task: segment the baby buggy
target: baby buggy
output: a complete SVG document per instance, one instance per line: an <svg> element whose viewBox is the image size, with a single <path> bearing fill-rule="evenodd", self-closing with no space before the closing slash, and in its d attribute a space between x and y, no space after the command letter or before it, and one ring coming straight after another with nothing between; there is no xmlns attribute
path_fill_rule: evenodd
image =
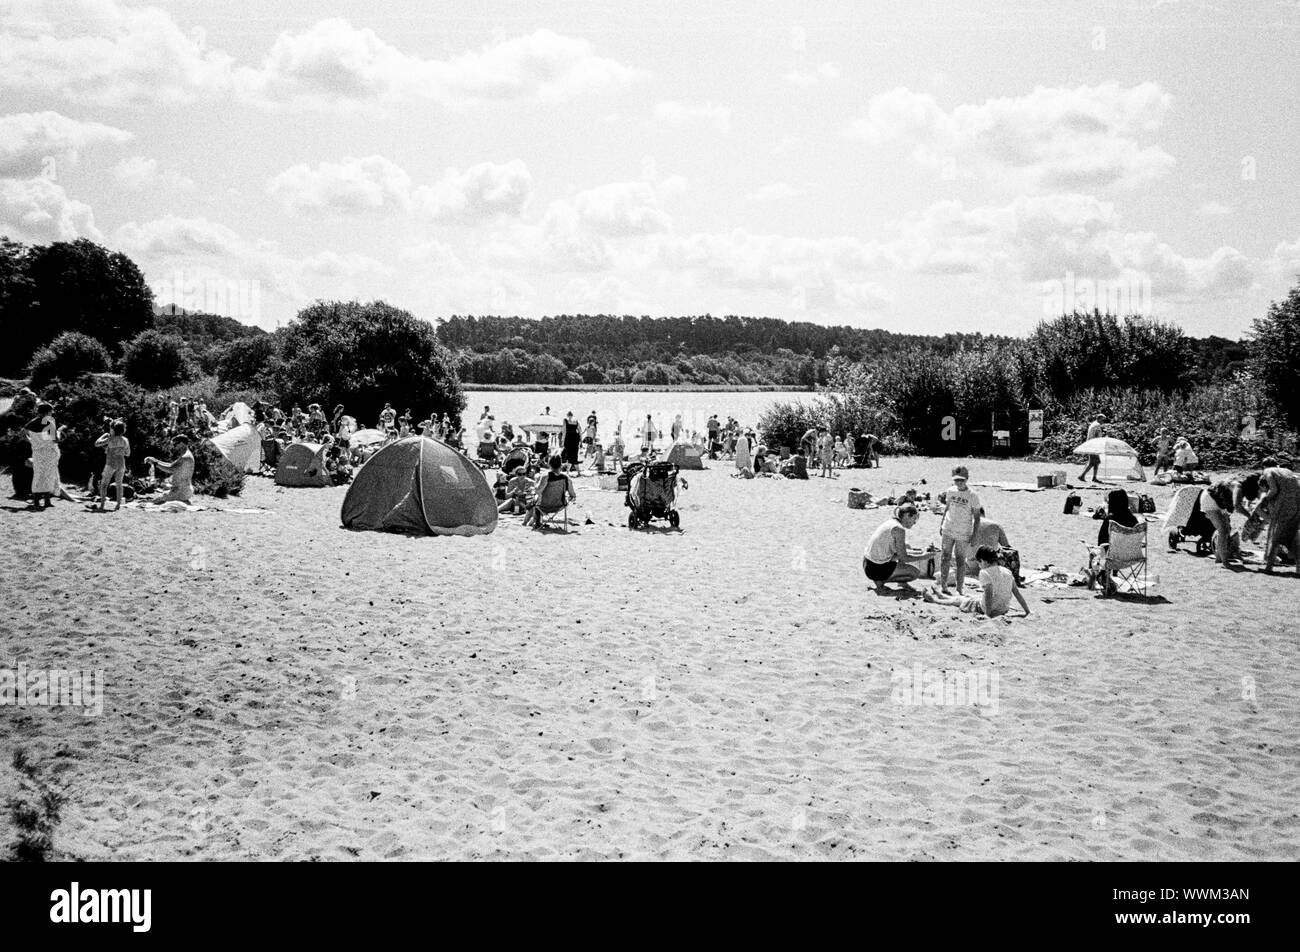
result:
<svg viewBox="0 0 1300 952"><path fill-rule="evenodd" d="M673 528L679 528L679 514L676 509L678 478L678 466L664 462L653 462L643 466L638 466L630 475L625 503L629 508L628 525L632 530L647 524L653 519L666 519Z"/></svg>

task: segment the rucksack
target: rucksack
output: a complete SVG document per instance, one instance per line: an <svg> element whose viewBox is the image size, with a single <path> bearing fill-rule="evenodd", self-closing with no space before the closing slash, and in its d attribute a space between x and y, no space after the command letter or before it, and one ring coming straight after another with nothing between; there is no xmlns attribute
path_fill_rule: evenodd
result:
<svg viewBox="0 0 1300 952"><path fill-rule="evenodd" d="M1070 515L1078 512L1081 507L1082 501L1081 497L1075 493L1070 493L1066 498L1064 506L1064 514Z"/></svg>

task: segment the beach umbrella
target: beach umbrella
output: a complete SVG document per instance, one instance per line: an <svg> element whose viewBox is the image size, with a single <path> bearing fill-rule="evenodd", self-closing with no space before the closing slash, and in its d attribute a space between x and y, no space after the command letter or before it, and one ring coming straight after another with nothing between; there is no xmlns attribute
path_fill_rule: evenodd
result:
<svg viewBox="0 0 1300 952"><path fill-rule="evenodd" d="M1137 451L1123 441L1112 437L1098 437L1087 441L1075 448L1073 452L1080 455L1138 457Z"/></svg>
<svg viewBox="0 0 1300 952"><path fill-rule="evenodd" d="M555 416L544 414L538 414L522 424L522 428L528 432L536 433L557 434L563 432L563 422Z"/></svg>
<svg viewBox="0 0 1300 952"><path fill-rule="evenodd" d="M387 438L387 434L382 431L375 429L362 429L351 434L349 438L349 445L356 447L362 447L384 442Z"/></svg>

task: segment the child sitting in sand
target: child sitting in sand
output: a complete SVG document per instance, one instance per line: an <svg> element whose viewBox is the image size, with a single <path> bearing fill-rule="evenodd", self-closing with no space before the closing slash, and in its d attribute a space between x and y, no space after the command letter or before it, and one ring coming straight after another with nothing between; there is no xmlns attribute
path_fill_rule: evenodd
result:
<svg viewBox="0 0 1300 952"><path fill-rule="evenodd" d="M985 545L978 548L976 557L981 569L979 578L983 588L981 597L956 595L930 590L924 594L925 601L933 603L958 606L960 611L984 615L991 618L1006 614L1010 607L1011 597L1015 598L1027 617L1030 611L1011 571L997 562L998 554L993 547Z"/></svg>
<svg viewBox="0 0 1300 952"><path fill-rule="evenodd" d="M942 594L948 595L947 581L949 569L956 554L956 591L959 596L963 593L968 549L979 530L981 505L978 496L968 488L969 473L967 467L960 465L952 470L953 486L943 493L944 510L941 528L942 553L941 557L940 582Z"/></svg>
<svg viewBox="0 0 1300 952"><path fill-rule="evenodd" d="M105 448L106 460L102 473L97 501L94 510L105 511L108 489L111 483L116 483L117 497L115 511L120 510L123 499L123 486L126 470L126 460L130 453L130 444L125 435L126 425L123 420L117 419L110 424L109 431L98 437L95 446Z"/></svg>
<svg viewBox="0 0 1300 952"><path fill-rule="evenodd" d="M530 504L534 478L526 466L520 466L515 468L506 485L505 500L498 508L498 512L502 514L518 514L526 512Z"/></svg>

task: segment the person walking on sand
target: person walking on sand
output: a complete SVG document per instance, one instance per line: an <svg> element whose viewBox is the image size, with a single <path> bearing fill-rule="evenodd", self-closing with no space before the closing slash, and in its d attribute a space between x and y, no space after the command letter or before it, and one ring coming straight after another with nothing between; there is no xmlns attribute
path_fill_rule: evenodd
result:
<svg viewBox="0 0 1300 952"><path fill-rule="evenodd" d="M958 595L963 594L968 548L979 529L981 504L979 498L968 486L969 473L967 467L960 465L952 469L953 485L944 494L945 506L940 529L942 548L940 574L940 590L944 596L948 594L948 573L956 554L956 590Z"/></svg>
<svg viewBox="0 0 1300 952"><path fill-rule="evenodd" d="M151 456L145 458L143 463L151 465L171 476L172 488L166 495L150 501L154 504L162 504L174 501L178 501L189 504L193 496L193 487L192 482L195 465L195 459L189 447L189 439L181 433L173 438L174 447L178 452L177 458L171 461L163 461Z"/></svg>
<svg viewBox="0 0 1300 952"><path fill-rule="evenodd" d="M1096 413L1094 418L1088 426L1086 440L1091 440L1101 437L1104 432L1104 425L1107 419L1106 414ZM1078 478L1080 482L1086 481L1088 472L1091 470L1093 474L1093 482L1098 482L1099 469L1101 458L1099 454L1088 454L1087 463L1083 471Z"/></svg>
<svg viewBox="0 0 1300 952"><path fill-rule="evenodd" d="M123 420L119 419L112 422L108 430L96 440L96 447L105 448L106 460L101 477L97 503L94 509L101 512L106 511L106 504L109 485L115 482L117 491L115 511L120 511L123 499L123 486L126 469L126 460L130 453L130 443L125 435L126 425Z"/></svg>
<svg viewBox="0 0 1300 952"><path fill-rule="evenodd" d="M61 455L58 439L58 429L53 413L53 406L45 401L37 405L34 418L26 425L26 435L31 447L31 460L33 472L30 494L30 509L49 509L52 505L52 498L61 494L61 486L59 472L59 462Z"/></svg>

